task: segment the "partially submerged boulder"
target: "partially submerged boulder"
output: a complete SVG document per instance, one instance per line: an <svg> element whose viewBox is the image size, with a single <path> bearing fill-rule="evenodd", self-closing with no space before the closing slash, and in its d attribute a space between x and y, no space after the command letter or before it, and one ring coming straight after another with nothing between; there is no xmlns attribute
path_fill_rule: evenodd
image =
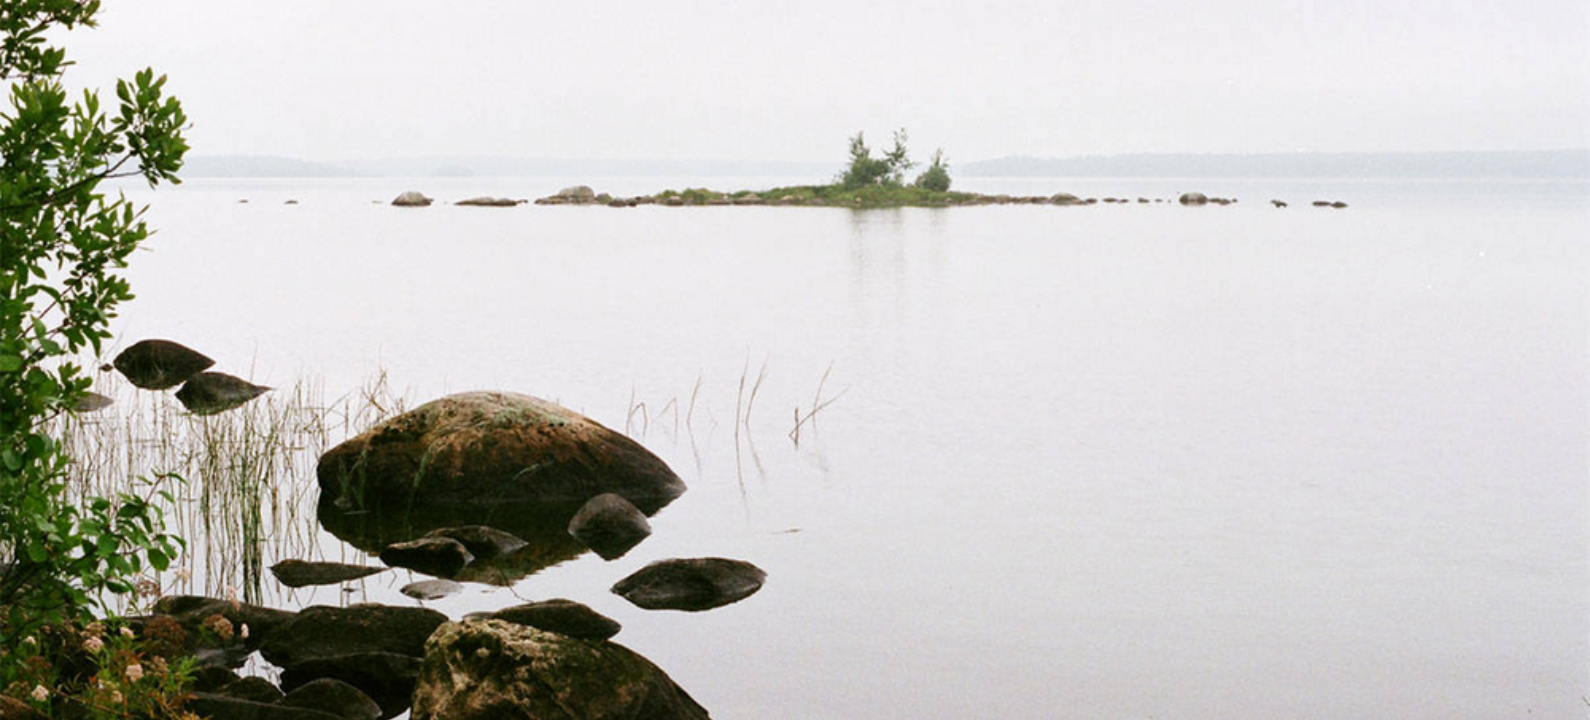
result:
<svg viewBox="0 0 1590 720"><path fill-rule="evenodd" d="M1087 205L1086 201L1076 195L1068 193L1057 193L1048 199L1051 204L1063 206L1072 206Z"/></svg>
<svg viewBox="0 0 1590 720"><path fill-rule="evenodd" d="M577 718L581 720L614 720L638 718L649 720L705 720L709 714L660 669L639 655L617 644L576 639L495 620L445 624L431 639L414 694L413 720L528 720L544 718Z"/></svg>
<svg viewBox="0 0 1590 720"><path fill-rule="evenodd" d="M444 578L454 577L474 560L474 556L459 541L441 537L427 537L391 545L380 552L380 559L390 566L405 568Z"/></svg>
<svg viewBox="0 0 1590 720"><path fill-rule="evenodd" d="M345 608L314 606L306 609L269 635L260 647L261 654L272 663L284 667L310 660L358 653L381 652L418 656L422 653L426 638L447 619L445 615L429 609L368 604L358 604Z"/></svg>
<svg viewBox="0 0 1590 720"><path fill-rule="evenodd" d="M641 608L703 611L740 601L759 590L766 578L766 572L748 562L721 558L663 559L652 563L615 584L611 590Z"/></svg>
<svg viewBox="0 0 1590 720"><path fill-rule="evenodd" d="M651 534L651 528L644 514L621 496L611 493L604 493L593 498L583 505L571 520L568 529L569 534L607 560L618 559Z"/></svg>
<svg viewBox="0 0 1590 720"><path fill-rule="evenodd" d="M478 560L488 560L517 550L527 545L526 541L512 534L491 527L480 525L470 525L441 528L426 533L425 537L436 537L452 539L460 543Z"/></svg>
<svg viewBox="0 0 1590 720"><path fill-rule="evenodd" d="M332 714L346 720L378 720L383 714L380 706L359 689L343 681L332 678L321 678L306 683L287 694L277 703L282 706L315 710Z"/></svg>
<svg viewBox="0 0 1590 720"><path fill-rule="evenodd" d="M290 695L298 689L320 679L335 679L353 686L379 705L382 718L395 717L408 709L412 701L422 659L414 655L386 652L360 652L342 655L322 657L291 663L285 666L281 675L282 688Z"/></svg>
<svg viewBox="0 0 1590 720"><path fill-rule="evenodd" d="M416 191L408 191L401 194L394 199L391 204L400 207L423 207L431 205L433 200Z"/></svg>
<svg viewBox="0 0 1590 720"><path fill-rule="evenodd" d="M326 452L316 470L324 502L329 500L339 507L373 509L383 505L478 508L507 505L530 512L567 509L569 515L589 498L607 492L618 493L646 512L654 512L684 492L685 485L660 459L632 440L570 410L544 400L516 393L474 392L445 397L388 420Z"/></svg>
<svg viewBox="0 0 1590 720"><path fill-rule="evenodd" d="M289 559L271 566L270 570L280 583L291 588L338 584L386 571L386 568L330 562L315 562Z"/></svg>
<svg viewBox="0 0 1590 720"><path fill-rule="evenodd" d="M214 360L177 342L155 339L139 341L117 355L112 364L131 384L142 389L163 390L180 384L214 364Z"/></svg>
<svg viewBox="0 0 1590 720"><path fill-rule="evenodd" d="M241 406L272 388L253 384L231 375L217 372L201 372L190 378L176 394L177 399L191 412L198 415L217 414Z"/></svg>
<svg viewBox="0 0 1590 720"><path fill-rule="evenodd" d="M594 640L606 640L617 634L623 628L618 622L601 614L581 603L564 599L554 599L509 607L490 614L489 618L526 626L574 638Z"/></svg>

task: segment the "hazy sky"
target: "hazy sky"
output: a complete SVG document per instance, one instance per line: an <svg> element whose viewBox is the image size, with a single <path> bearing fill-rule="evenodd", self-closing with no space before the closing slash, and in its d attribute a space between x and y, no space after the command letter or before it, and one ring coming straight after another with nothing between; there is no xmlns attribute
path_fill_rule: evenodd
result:
<svg viewBox="0 0 1590 720"><path fill-rule="evenodd" d="M1242 1L1094 0L1035 2L580 2L349 0L108 0L99 28L70 36L74 82L104 86L147 65L167 74L194 122L190 137L198 154L273 154L320 160L440 155L827 160L843 156L846 136L863 129L879 145L894 127L908 127L919 157L942 145L954 161L1018 154L1057 156L1138 152L1229 152L1555 149L1590 145L1590 3L1585 0L1424 0Z"/></svg>

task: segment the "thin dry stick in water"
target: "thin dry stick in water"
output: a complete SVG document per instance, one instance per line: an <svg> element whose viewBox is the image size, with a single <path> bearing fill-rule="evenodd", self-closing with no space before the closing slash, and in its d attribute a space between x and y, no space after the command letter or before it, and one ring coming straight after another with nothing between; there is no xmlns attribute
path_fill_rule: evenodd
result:
<svg viewBox="0 0 1590 720"><path fill-rule="evenodd" d="M764 362L759 370L759 373L752 387L746 406L746 410L744 420L747 430L750 430L749 422L756 397L761 386L767 374L767 360L764 358Z"/></svg>

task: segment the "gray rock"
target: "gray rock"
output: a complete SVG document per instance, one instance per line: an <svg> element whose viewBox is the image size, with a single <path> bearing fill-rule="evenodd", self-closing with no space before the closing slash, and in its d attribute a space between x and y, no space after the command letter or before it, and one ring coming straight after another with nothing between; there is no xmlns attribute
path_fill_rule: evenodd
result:
<svg viewBox="0 0 1590 720"><path fill-rule="evenodd" d="M615 584L610 590L642 608L701 611L737 602L758 591L765 581L766 573L752 564L742 561L719 558L665 559L652 563Z"/></svg>
<svg viewBox="0 0 1590 720"><path fill-rule="evenodd" d="M1200 206L1209 203L1209 198L1202 193L1194 192L1189 192L1181 195L1178 199L1179 203L1186 206Z"/></svg>
<svg viewBox="0 0 1590 720"><path fill-rule="evenodd" d="M137 342L119 353L113 362L113 366L136 387L156 390L167 389L180 384L214 364L212 359L183 345L171 341L155 339Z"/></svg>
<svg viewBox="0 0 1590 720"><path fill-rule="evenodd" d="M621 557L651 534L651 528L644 514L622 496L612 493L604 493L593 498L584 504L571 520L568 529L568 533L608 561Z"/></svg>
<svg viewBox="0 0 1590 720"><path fill-rule="evenodd" d="M411 583L401 588L400 592L405 595L420 600L437 600L457 593L463 590L464 586L458 582L442 579L436 579Z"/></svg>
<svg viewBox="0 0 1590 720"><path fill-rule="evenodd" d="M595 640L606 640L617 634L622 627L618 622L596 612L584 604L564 599L555 599L509 607L490 614L489 618L531 627L541 630L575 638Z"/></svg>
<svg viewBox="0 0 1590 720"><path fill-rule="evenodd" d="M587 499L605 492L618 493L646 512L653 512L684 492L685 485L660 459L632 440L570 410L538 398L510 393L476 392L445 397L388 420L326 452L316 469L323 500L345 508L465 507L487 516L489 508L500 507L507 513L567 512L563 522Z"/></svg>
<svg viewBox="0 0 1590 720"><path fill-rule="evenodd" d="M426 638L447 619L445 615L430 609L364 604L358 604L345 608L314 606L306 609L270 634L260 646L260 653L271 662L282 667L310 660L361 653L380 652L417 656L422 653Z"/></svg>
<svg viewBox="0 0 1590 720"><path fill-rule="evenodd" d="M413 191L409 191L401 194L394 199L391 204L400 207L423 207L431 205L433 200L418 192Z"/></svg>
<svg viewBox="0 0 1590 720"><path fill-rule="evenodd" d="M455 205L462 206L489 207L514 207L519 204L516 200L505 198L484 197L484 196L462 200L455 203Z"/></svg>
<svg viewBox="0 0 1590 720"><path fill-rule="evenodd" d="M446 624L432 637L414 696L413 720L528 720L546 718L577 718L581 720L705 720L709 714L658 667L634 652L614 643L579 640L495 620Z"/></svg>
<svg viewBox="0 0 1590 720"><path fill-rule="evenodd" d="M269 571L284 585L293 588L338 584L384 572L386 568L327 562L314 562L299 560L284 560L272 566Z"/></svg>
<svg viewBox="0 0 1590 720"><path fill-rule="evenodd" d="M591 203L595 201L597 196L594 190L588 186L579 185L562 189L554 196L569 202L579 204Z"/></svg>
<svg viewBox="0 0 1590 720"><path fill-rule="evenodd" d="M473 561L474 557L464 545L453 539L438 537L427 537L391 545L380 552L380 559L390 566L401 567L444 578L456 577L462 569Z"/></svg>
<svg viewBox="0 0 1590 720"><path fill-rule="evenodd" d="M426 533L425 537L436 537L452 539L463 545L476 559L487 560L519 550L527 544L524 540L512 534L491 527L479 525L444 527Z"/></svg>
<svg viewBox="0 0 1590 720"><path fill-rule="evenodd" d="M272 388L253 384L231 375L217 372L201 372L189 379L176 394L177 399L191 412L198 415L217 414L241 406Z"/></svg>
<svg viewBox="0 0 1590 720"><path fill-rule="evenodd" d="M381 706L356 687L343 681L327 677L310 681L298 687L281 699L278 704L282 706L311 709L331 714L347 720L378 720L383 714Z"/></svg>
<svg viewBox="0 0 1590 720"><path fill-rule="evenodd" d="M1067 206L1086 205L1087 203L1079 197L1069 193L1058 193L1050 197L1049 202L1055 205Z"/></svg>

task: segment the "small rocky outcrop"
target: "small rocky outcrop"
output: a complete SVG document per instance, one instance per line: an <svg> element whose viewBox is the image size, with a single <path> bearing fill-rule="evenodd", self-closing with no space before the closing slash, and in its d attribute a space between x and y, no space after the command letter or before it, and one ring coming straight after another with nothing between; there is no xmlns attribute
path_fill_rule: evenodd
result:
<svg viewBox="0 0 1590 720"><path fill-rule="evenodd" d="M460 543L478 560L489 560L518 550L526 545L526 541L512 534L491 527L479 525L440 528L426 533L425 537L435 537L451 539Z"/></svg>
<svg viewBox="0 0 1590 720"><path fill-rule="evenodd" d="M634 441L568 409L534 397L512 393L478 392L447 396L393 418L329 450L316 467L323 500L338 507L376 509L382 505L473 508L512 507L515 514L567 509L566 518L590 497L607 492L619 493L644 511L653 512L684 492L685 485L661 460Z"/></svg>
<svg viewBox="0 0 1590 720"><path fill-rule="evenodd" d="M445 624L431 639L414 696L413 720L527 720L545 718L577 718L581 720L616 720L634 718L653 720L704 720L709 714L658 667L634 652L612 643L576 639L495 620Z"/></svg>
<svg viewBox="0 0 1590 720"><path fill-rule="evenodd" d="M536 204L591 204L596 202L598 196L592 188L583 185L564 188L554 195L538 199Z"/></svg>
<svg viewBox="0 0 1590 720"><path fill-rule="evenodd" d="M611 493L604 493L593 498L584 504L569 522L568 533L606 560L611 560L621 557L651 534L652 530L644 514L621 496Z"/></svg>
<svg viewBox="0 0 1590 720"><path fill-rule="evenodd" d="M156 339L137 342L117 355L112 364L134 386L142 389L161 390L177 386L213 365L215 361L200 353L176 342Z"/></svg>
<svg viewBox="0 0 1590 720"><path fill-rule="evenodd" d="M391 545L380 552L380 559L389 566L406 568L442 578L455 577L466 566L473 562L474 557L463 544L449 538L437 537L427 537Z"/></svg>
<svg viewBox="0 0 1590 720"><path fill-rule="evenodd" d="M281 677L282 687L290 694L299 688L317 680L330 678L344 682L358 689L378 705L384 718L396 717L410 707L422 661L418 656L386 652L363 652L317 658L294 663L284 667Z"/></svg>
<svg viewBox="0 0 1590 720"><path fill-rule="evenodd" d="M360 653L380 652L417 656L422 653L426 638L447 619L445 615L429 609L368 604L358 604L343 608L316 606L305 609L266 637L260 648L261 655L274 664L285 667L311 660Z"/></svg>
<svg viewBox="0 0 1590 720"><path fill-rule="evenodd" d="M462 206L485 207L514 207L518 205L518 201L508 198L486 197L483 196L462 200L455 203L455 205Z"/></svg>
<svg viewBox="0 0 1590 720"><path fill-rule="evenodd" d="M458 582L442 579L435 579L411 583L401 588L399 593L412 598L424 601L441 599L459 592L463 590L464 586Z"/></svg>
<svg viewBox="0 0 1590 720"><path fill-rule="evenodd" d="M593 640L606 640L617 634L623 628L619 623L578 602L564 599L554 599L509 607L490 614L489 618L526 626L574 638Z"/></svg>
<svg viewBox="0 0 1590 720"><path fill-rule="evenodd" d="M383 714L380 706L363 692L348 683L332 678L321 678L306 683L287 694L277 704L282 706L321 711L348 720L378 720Z"/></svg>
<svg viewBox="0 0 1590 720"><path fill-rule="evenodd" d="M1063 206L1074 206L1085 205L1088 203L1074 194L1066 193L1058 193L1048 198L1051 204Z"/></svg>
<svg viewBox="0 0 1590 720"><path fill-rule="evenodd" d="M1200 206L1210 203L1209 197L1204 194L1197 192L1188 192L1179 196L1178 202L1185 206Z"/></svg>
<svg viewBox="0 0 1590 720"><path fill-rule="evenodd" d="M314 562L298 560L285 560L271 566L270 570L280 583L291 588L297 588L309 586L332 585L358 579L386 571L386 568L328 562Z"/></svg>
<svg viewBox="0 0 1590 720"><path fill-rule="evenodd" d="M1274 208L1288 208L1288 203L1281 200L1273 199L1270 201Z"/></svg>
<svg viewBox="0 0 1590 720"><path fill-rule="evenodd" d="M231 375L217 372L201 372L189 379L176 394L177 399L191 412L197 415L208 415L217 414L240 406L270 390L272 388L253 384Z"/></svg>
<svg viewBox="0 0 1590 720"><path fill-rule="evenodd" d="M615 584L611 591L641 608L702 611L737 602L757 592L765 581L766 573L751 563L723 558L663 559L650 564Z"/></svg>
<svg viewBox="0 0 1590 720"><path fill-rule="evenodd" d="M432 199L416 191L408 191L401 194L394 199L391 204L400 207L426 207L433 203Z"/></svg>

